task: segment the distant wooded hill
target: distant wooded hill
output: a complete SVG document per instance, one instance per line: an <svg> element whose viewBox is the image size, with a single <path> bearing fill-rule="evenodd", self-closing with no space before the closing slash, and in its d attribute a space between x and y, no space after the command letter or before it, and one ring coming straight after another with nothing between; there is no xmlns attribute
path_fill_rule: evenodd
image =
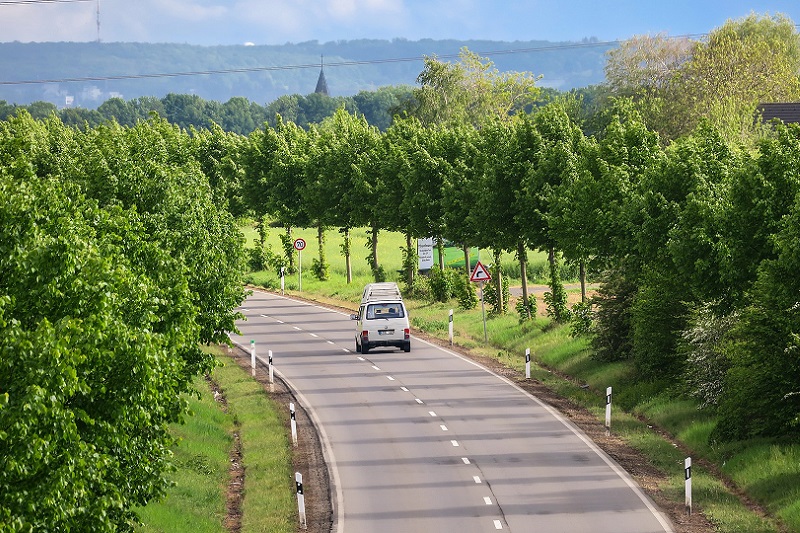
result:
<svg viewBox="0 0 800 533"><path fill-rule="evenodd" d="M602 82L606 51L613 45L589 40L578 43L555 43L544 41L487 41L427 40L413 41L397 40L358 40L321 43L316 41L276 46L202 46L175 44L117 43L0 43L0 99L12 104L26 105L38 101L51 102L60 108L68 106L93 109L113 96L128 99L150 96L161 98L171 93L197 95L204 99L224 102L233 97L244 97L256 103L267 104L286 94L308 94L314 92L319 74L320 57L324 56L327 85L331 96L347 96L389 85L413 85L423 66L422 55L455 56L463 46L490 58L500 71L526 71L542 75L541 86L565 90ZM489 52L516 50L498 55ZM40 81L34 84L20 83L25 81Z"/></svg>

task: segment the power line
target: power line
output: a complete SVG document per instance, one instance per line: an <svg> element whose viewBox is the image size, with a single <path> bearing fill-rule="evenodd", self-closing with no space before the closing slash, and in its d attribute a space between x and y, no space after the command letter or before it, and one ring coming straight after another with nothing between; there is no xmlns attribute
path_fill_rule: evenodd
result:
<svg viewBox="0 0 800 533"><path fill-rule="evenodd" d="M48 4L69 3L88 2L92 2L96 0L0 0L0 6L7 5L27 5Z"/></svg>

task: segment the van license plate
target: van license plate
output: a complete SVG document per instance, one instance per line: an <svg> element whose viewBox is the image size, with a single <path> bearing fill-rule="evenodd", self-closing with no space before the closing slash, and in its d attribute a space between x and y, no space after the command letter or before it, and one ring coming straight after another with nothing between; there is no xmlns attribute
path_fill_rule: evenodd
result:
<svg viewBox="0 0 800 533"><path fill-rule="evenodd" d="M394 334L394 330L379 330L379 335L392 335Z"/></svg>

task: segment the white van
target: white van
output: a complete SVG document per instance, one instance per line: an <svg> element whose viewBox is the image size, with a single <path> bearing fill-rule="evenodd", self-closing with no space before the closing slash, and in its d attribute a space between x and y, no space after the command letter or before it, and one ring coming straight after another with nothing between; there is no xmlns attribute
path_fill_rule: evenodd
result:
<svg viewBox="0 0 800 533"><path fill-rule="evenodd" d="M372 283L365 286L358 314L351 314L351 319L357 321L355 340L355 348L357 353L367 353L371 349L377 347L396 347L401 348L406 352L410 352L410 329L408 317L399 288L396 283Z"/></svg>

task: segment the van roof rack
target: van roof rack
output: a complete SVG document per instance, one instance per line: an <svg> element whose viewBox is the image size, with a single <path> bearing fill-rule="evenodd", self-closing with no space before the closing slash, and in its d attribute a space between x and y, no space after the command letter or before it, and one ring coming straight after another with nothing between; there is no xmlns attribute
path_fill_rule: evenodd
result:
<svg viewBox="0 0 800 533"><path fill-rule="evenodd" d="M401 293L396 283L390 282L385 282L381 283L374 283L368 284L365 288L363 298L364 301L371 301L383 299L388 299L397 300L402 299Z"/></svg>

